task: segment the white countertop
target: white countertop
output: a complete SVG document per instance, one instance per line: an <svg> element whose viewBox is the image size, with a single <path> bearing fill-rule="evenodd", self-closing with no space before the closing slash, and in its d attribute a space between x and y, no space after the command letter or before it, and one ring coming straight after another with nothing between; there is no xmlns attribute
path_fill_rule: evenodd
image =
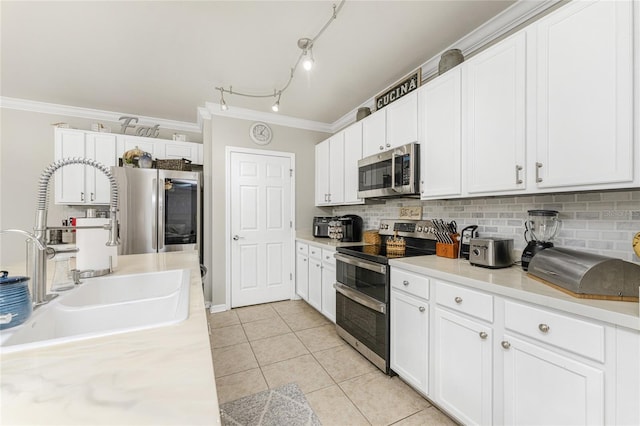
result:
<svg viewBox="0 0 640 426"><path fill-rule="evenodd" d="M179 324L0 355L0 425L21 424L107 425L170 424L181 425L220 424L219 411L197 251L119 256L116 275L187 268L191 270L190 306L189 317Z"/></svg>
<svg viewBox="0 0 640 426"><path fill-rule="evenodd" d="M311 234L297 231L296 236L296 240L306 243L311 244L318 246L325 246L329 248L335 249L337 247L341 247L358 246L367 245L363 242L341 242L334 240L330 238L319 238L315 237Z"/></svg>
<svg viewBox="0 0 640 426"><path fill-rule="evenodd" d="M452 259L435 256L421 256L390 260L389 264L393 267L397 267L417 273L460 284L523 301L529 302L602 321L640 331L640 309L638 302L628 302L597 300L577 298L555 289L530 277L518 266L500 269L490 269L471 265L466 259Z"/></svg>

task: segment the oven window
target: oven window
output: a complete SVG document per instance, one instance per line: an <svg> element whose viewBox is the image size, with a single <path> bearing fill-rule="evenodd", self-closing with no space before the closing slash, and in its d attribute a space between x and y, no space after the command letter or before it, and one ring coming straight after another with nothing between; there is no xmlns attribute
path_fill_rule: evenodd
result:
<svg viewBox="0 0 640 426"><path fill-rule="evenodd" d="M383 303L387 303L387 275L376 272L337 260L336 265L336 281L375 299Z"/></svg>
<svg viewBox="0 0 640 426"><path fill-rule="evenodd" d="M388 352L387 319L386 315L366 307L348 298L340 293L336 293L336 320L337 324L383 359L388 360Z"/></svg>

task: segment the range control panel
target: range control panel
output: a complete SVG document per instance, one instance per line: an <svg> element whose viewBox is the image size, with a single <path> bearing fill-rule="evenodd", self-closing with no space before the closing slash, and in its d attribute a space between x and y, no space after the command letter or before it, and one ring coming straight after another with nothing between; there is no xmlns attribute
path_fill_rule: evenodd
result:
<svg viewBox="0 0 640 426"><path fill-rule="evenodd" d="M433 230L436 228L431 220L385 219L381 219L379 229L379 234L382 235L399 235L397 236L437 240Z"/></svg>

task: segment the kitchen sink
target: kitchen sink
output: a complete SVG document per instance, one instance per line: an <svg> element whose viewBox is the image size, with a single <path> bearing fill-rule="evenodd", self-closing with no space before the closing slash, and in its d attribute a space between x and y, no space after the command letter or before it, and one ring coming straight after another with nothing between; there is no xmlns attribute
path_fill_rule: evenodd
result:
<svg viewBox="0 0 640 426"><path fill-rule="evenodd" d="M188 317L189 305L190 271L186 269L168 271L87 279L80 286L62 294L51 302L37 309L26 322L12 329L4 330L0 334L0 352L5 353L104 336L175 324L183 321Z"/></svg>

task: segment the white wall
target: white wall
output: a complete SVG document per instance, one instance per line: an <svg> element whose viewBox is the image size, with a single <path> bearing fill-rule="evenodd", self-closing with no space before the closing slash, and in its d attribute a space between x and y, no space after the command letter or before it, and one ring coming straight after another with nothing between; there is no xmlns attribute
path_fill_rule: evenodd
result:
<svg viewBox="0 0 640 426"><path fill-rule="evenodd" d="M297 230L310 230L313 216L327 214L314 206L315 174L315 144L331 136L325 133L272 125L273 139L269 145L262 147L252 143L248 132L253 121L215 116L204 126L210 126L210 131L205 129L204 134L210 135L210 139L204 139L204 145L211 144L211 174L212 182L209 193L212 201L211 212L213 216L211 234L212 250L212 270L208 271L212 278L212 305L224 305L226 298L226 281L225 268L226 260L225 245L226 203L227 197L225 191L225 150L228 146L294 153L296 161L295 168L296 205L295 220Z"/></svg>

